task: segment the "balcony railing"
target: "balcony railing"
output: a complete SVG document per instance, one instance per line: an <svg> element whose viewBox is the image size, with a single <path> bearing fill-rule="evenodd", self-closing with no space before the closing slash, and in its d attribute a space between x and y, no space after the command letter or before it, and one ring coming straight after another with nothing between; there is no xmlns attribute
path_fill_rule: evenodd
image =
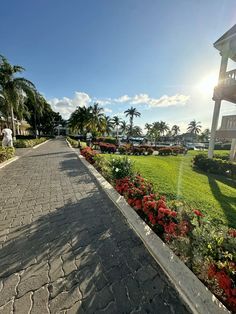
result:
<svg viewBox="0 0 236 314"><path fill-rule="evenodd" d="M233 70L226 72L225 78L222 81L222 85L229 86L236 85L236 69L234 70Z"/></svg>

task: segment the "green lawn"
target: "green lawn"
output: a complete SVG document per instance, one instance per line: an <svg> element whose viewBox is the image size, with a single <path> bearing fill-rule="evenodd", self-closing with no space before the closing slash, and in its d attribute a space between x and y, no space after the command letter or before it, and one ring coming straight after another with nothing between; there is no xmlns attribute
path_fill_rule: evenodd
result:
<svg viewBox="0 0 236 314"><path fill-rule="evenodd" d="M153 182L156 191L167 196L170 199L182 199L188 204L198 209L203 211L206 216L210 218L216 218L221 219L223 223L235 228L236 228L236 182L219 176L207 174L195 171L191 165L191 161L194 155L199 152L194 151L189 151L187 155L171 156L129 156L130 159L135 161L136 170L144 177L152 182ZM218 151L215 153L222 154L227 153L227 152Z"/></svg>

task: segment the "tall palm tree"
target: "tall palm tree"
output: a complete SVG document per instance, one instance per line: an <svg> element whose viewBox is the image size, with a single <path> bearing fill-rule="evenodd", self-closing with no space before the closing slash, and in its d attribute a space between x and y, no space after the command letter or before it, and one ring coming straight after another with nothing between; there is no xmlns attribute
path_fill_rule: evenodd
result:
<svg viewBox="0 0 236 314"><path fill-rule="evenodd" d="M103 108L99 107L99 104L95 102L93 106L89 106L88 108L89 114L90 112L88 126L93 133L97 133L101 134L103 132L104 128L104 117Z"/></svg>
<svg viewBox="0 0 236 314"><path fill-rule="evenodd" d="M150 132L151 137L154 138L155 144L156 145L158 138L159 140L160 134L160 122L154 122L152 125Z"/></svg>
<svg viewBox="0 0 236 314"><path fill-rule="evenodd" d="M208 128L204 130L198 137L200 141L209 141L210 133L210 132L209 128Z"/></svg>
<svg viewBox="0 0 236 314"><path fill-rule="evenodd" d="M109 136L113 128L113 125L112 120L110 116L104 116L104 134L105 132L107 136Z"/></svg>
<svg viewBox="0 0 236 314"><path fill-rule="evenodd" d="M122 120L120 124L120 129L121 133L125 135L128 129L128 125L126 121Z"/></svg>
<svg viewBox="0 0 236 314"><path fill-rule="evenodd" d="M118 143L119 128L121 121L121 120L118 116L114 116L112 120L113 124L116 128L116 139Z"/></svg>
<svg viewBox="0 0 236 314"><path fill-rule="evenodd" d="M90 117L91 116L90 109L85 107L78 107L71 115L69 119L69 126L74 132L77 131L81 133L84 133L86 128L88 125Z"/></svg>
<svg viewBox="0 0 236 314"><path fill-rule="evenodd" d="M124 112L127 118L129 115L130 121L130 131L128 135L128 140L131 135L132 137L133 125L133 121L134 117L140 117L141 115L141 113L137 111L137 109L131 106L131 108L126 110L125 112L124 110Z"/></svg>
<svg viewBox="0 0 236 314"><path fill-rule="evenodd" d="M28 80L24 78L15 77L16 74L24 71L24 68L18 65L11 65L8 61L4 56L0 55L0 78L1 94L4 98L5 112L11 116L11 120L13 133L13 137L15 138L15 134L14 113L17 117L21 117L25 113L26 107L24 106L24 102L23 91L25 92L30 90L35 90L34 84Z"/></svg>
<svg viewBox="0 0 236 314"><path fill-rule="evenodd" d="M139 137L143 135L142 130L142 128L138 126L133 126L133 133L132 133L134 137Z"/></svg>
<svg viewBox="0 0 236 314"><path fill-rule="evenodd" d="M202 122L196 122L196 120L191 121L188 125L188 129L187 127L188 132L196 135L200 133L202 126L199 124Z"/></svg>
<svg viewBox="0 0 236 314"><path fill-rule="evenodd" d="M180 131L180 127L177 125L173 125L171 129L173 136L177 136Z"/></svg>
<svg viewBox="0 0 236 314"><path fill-rule="evenodd" d="M162 121L160 121L159 127L160 133L162 136L166 133L165 132L169 131L169 128L166 122Z"/></svg>

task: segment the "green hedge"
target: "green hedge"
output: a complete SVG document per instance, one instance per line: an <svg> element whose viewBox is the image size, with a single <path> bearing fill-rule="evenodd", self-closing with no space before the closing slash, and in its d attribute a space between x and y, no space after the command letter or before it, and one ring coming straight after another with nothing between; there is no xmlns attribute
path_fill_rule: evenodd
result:
<svg viewBox="0 0 236 314"><path fill-rule="evenodd" d="M5 148L0 148L0 163L5 161L13 157L14 157L15 153L15 149L12 147L7 147Z"/></svg>
<svg viewBox="0 0 236 314"><path fill-rule="evenodd" d="M193 161L193 165L199 169L205 172L210 173L222 175L234 179L236 178L236 163L233 163L229 161L215 158L211 159L209 159L206 155L202 154L199 154L194 157Z"/></svg>
<svg viewBox="0 0 236 314"><path fill-rule="evenodd" d="M72 147L77 148L79 148L78 144L78 140L72 139L71 137L67 136L67 138L66 138L69 143L70 143ZM87 145L85 142L80 141L80 148L82 148L82 149L88 146Z"/></svg>
<svg viewBox="0 0 236 314"><path fill-rule="evenodd" d="M29 148L35 146L44 142L48 139L43 137L42 138L32 139L25 140L21 139L15 141L14 143L14 147L19 148Z"/></svg>

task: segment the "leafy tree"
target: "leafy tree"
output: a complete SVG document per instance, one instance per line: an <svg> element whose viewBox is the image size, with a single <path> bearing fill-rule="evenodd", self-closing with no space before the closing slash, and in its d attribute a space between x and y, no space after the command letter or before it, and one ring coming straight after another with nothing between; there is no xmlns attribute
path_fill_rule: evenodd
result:
<svg viewBox="0 0 236 314"><path fill-rule="evenodd" d="M111 120L110 116L104 116L104 129L105 129L104 133L109 136L110 135L113 128L112 118Z"/></svg>
<svg viewBox="0 0 236 314"><path fill-rule="evenodd" d="M119 128L121 121L121 120L118 116L114 116L112 120L113 124L116 128L116 139L118 143Z"/></svg>
<svg viewBox="0 0 236 314"><path fill-rule="evenodd" d="M135 137L139 137L143 135L141 127L137 126L133 126L132 135Z"/></svg>
<svg viewBox="0 0 236 314"><path fill-rule="evenodd" d="M173 135L173 136L177 136L180 131L180 127L177 125L173 125L171 129L171 131Z"/></svg>
<svg viewBox="0 0 236 314"><path fill-rule="evenodd" d="M11 65L5 57L1 55L0 58L0 85L1 103L2 111L8 121L8 117L11 116L11 121L12 125L13 135L15 138L15 132L14 115L20 119L27 114L27 108L24 102L25 94L31 90L36 90L34 84L28 80L24 78L19 77L15 77L16 74L24 71L24 68L18 65Z"/></svg>
<svg viewBox="0 0 236 314"><path fill-rule="evenodd" d="M188 125L188 129L187 127L188 132L196 135L200 133L202 126L199 124L202 122L196 122L196 120L191 121Z"/></svg>
<svg viewBox="0 0 236 314"><path fill-rule="evenodd" d="M131 108L126 110L124 113L125 113L126 117L128 117L129 115L130 121L130 131L128 135L128 138L133 135L133 121L134 117L140 117L141 115L141 113L137 111L137 109L131 106Z"/></svg>
<svg viewBox="0 0 236 314"><path fill-rule="evenodd" d="M122 134L126 134L126 133L128 130L128 125L126 121L122 120L120 124L120 130Z"/></svg>

